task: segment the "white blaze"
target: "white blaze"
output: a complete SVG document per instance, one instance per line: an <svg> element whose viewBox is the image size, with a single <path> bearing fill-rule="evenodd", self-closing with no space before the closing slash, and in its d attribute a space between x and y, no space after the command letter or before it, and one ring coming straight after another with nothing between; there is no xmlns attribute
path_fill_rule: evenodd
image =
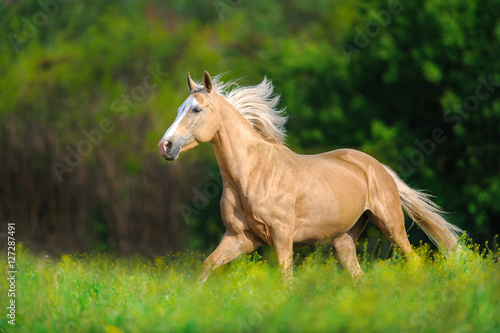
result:
<svg viewBox="0 0 500 333"><path fill-rule="evenodd" d="M183 118L186 114L188 112L194 107L198 105L198 103L195 97L191 96L190 95L178 109L178 113L176 118L172 125L170 127L163 136L161 141L162 141L173 136L179 124L182 120Z"/></svg>

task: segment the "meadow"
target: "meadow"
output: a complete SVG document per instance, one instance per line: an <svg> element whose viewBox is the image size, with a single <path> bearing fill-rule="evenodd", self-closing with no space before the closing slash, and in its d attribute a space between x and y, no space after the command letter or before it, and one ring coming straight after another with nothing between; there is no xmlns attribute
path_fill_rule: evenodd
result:
<svg viewBox="0 0 500 333"><path fill-rule="evenodd" d="M242 257L216 271L203 286L196 282L203 258L200 253L178 253L162 257L148 258L139 256L126 258L105 254L85 254L63 255L57 258L33 254L24 248L18 249L16 293L17 314L15 327L8 324L4 313L0 322L0 331L39 332L304 332L500 332L500 272L498 263L499 249L480 250L478 246L470 247L455 258L447 260L424 245L416 249L422 258L421 262L405 262L395 250L388 260L361 258L365 276L357 282L351 281L347 274L338 268L333 255L321 248L301 258L296 254L295 276L290 286L282 282L277 264L263 259L257 254ZM2 292L1 309L5 312L7 301ZM7 286L6 279L1 279L3 291ZM6 257L2 254L0 260L5 263Z"/></svg>

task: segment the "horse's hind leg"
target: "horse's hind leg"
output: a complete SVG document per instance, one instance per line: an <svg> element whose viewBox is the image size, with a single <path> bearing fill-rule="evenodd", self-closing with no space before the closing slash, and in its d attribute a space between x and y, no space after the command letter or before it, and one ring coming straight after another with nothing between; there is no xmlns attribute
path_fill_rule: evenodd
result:
<svg viewBox="0 0 500 333"><path fill-rule="evenodd" d="M380 203L376 205L368 212L370 220L374 223L391 242L391 243L395 244L400 248L405 259L413 252L413 250L409 242L406 231L404 221L404 216L399 198L398 198L384 204Z"/></svg>
<svg viewBox="0 0 500 333"><path fill-rule="evenodd" d="M363 273L357 259L356 250L356 243L359 237L363 231L366 225L368 217L364 213L358 220L354 226L346 233L338 237L333 240L333 245L335 252L336 257L341 267L349 272L354 280L364 274Z"/></svg>

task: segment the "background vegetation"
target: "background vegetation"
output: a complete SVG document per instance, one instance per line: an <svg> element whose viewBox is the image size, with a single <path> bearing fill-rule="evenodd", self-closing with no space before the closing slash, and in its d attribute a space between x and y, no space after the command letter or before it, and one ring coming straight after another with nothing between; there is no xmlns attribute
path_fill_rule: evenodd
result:
<svg viewBox="0 0 500 333"><path fill-rule="evenodd" d="M197 1L30 1L1 1L0 12L0 222L16 222L18 239L25 241L31 249L54 253L96 250L125 254L142 253L152 256L174 250L209 249L220 239L222 228L218 207L220 181L210 144L184 154L176 163L166 163L158 154L156 144L175 117L177 108L186 97L185 71L199 79L204 68L212 74L223 73L226 80L241 78L241 84L257 84L265 75L273 81L290 117L287 127L289 147L301 153L315 153L342 147L361 149L400 172L403 178L415 187L428 189L450 214L449 220L467 230L476 242L483 242L499 232L500 208L500 57L500 2L488 0L381 1L231 0ZM422 236L416 227L409 232L414 241ZM377 237L375 230L367 229L367 236ZM83 151L80 161L71 151Z"/></svg>

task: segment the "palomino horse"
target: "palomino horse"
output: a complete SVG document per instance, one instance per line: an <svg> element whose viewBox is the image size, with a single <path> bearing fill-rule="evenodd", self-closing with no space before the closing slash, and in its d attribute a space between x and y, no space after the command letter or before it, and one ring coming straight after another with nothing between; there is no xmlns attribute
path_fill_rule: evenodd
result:
<svg viewBox="0 0 500 333"><path fill-rule="evenodd" d="M440 208L432 202L427 194L410 188L390 169L368 155L352 149L341 149L316 155L298 155L284 145L285 132L283 127L286 120L281 110L274 109L280 96L273 96L273 85L265 79L259 86L239 87L233 83L221 83L217 77L213 80L205 70L202 85L196 84L187 74L187 82L190 95L179 108L177 117L159 143L160 154L167 160L174 160L183 152L205 142L212 142L223 179L223 192L220 204L222 218L226 231L219 245L203 264L201 280L205 281L215 268L264 245L273 246L285 277L292 277L292 249L315 244L321 240L331 240L340 265L354 277L363 274L357 259L355 245L369 218L398 247L406 258L413 252L406 234L403 209L441 249L448 251L454 248L461 230L442 218Z"/></svg>

